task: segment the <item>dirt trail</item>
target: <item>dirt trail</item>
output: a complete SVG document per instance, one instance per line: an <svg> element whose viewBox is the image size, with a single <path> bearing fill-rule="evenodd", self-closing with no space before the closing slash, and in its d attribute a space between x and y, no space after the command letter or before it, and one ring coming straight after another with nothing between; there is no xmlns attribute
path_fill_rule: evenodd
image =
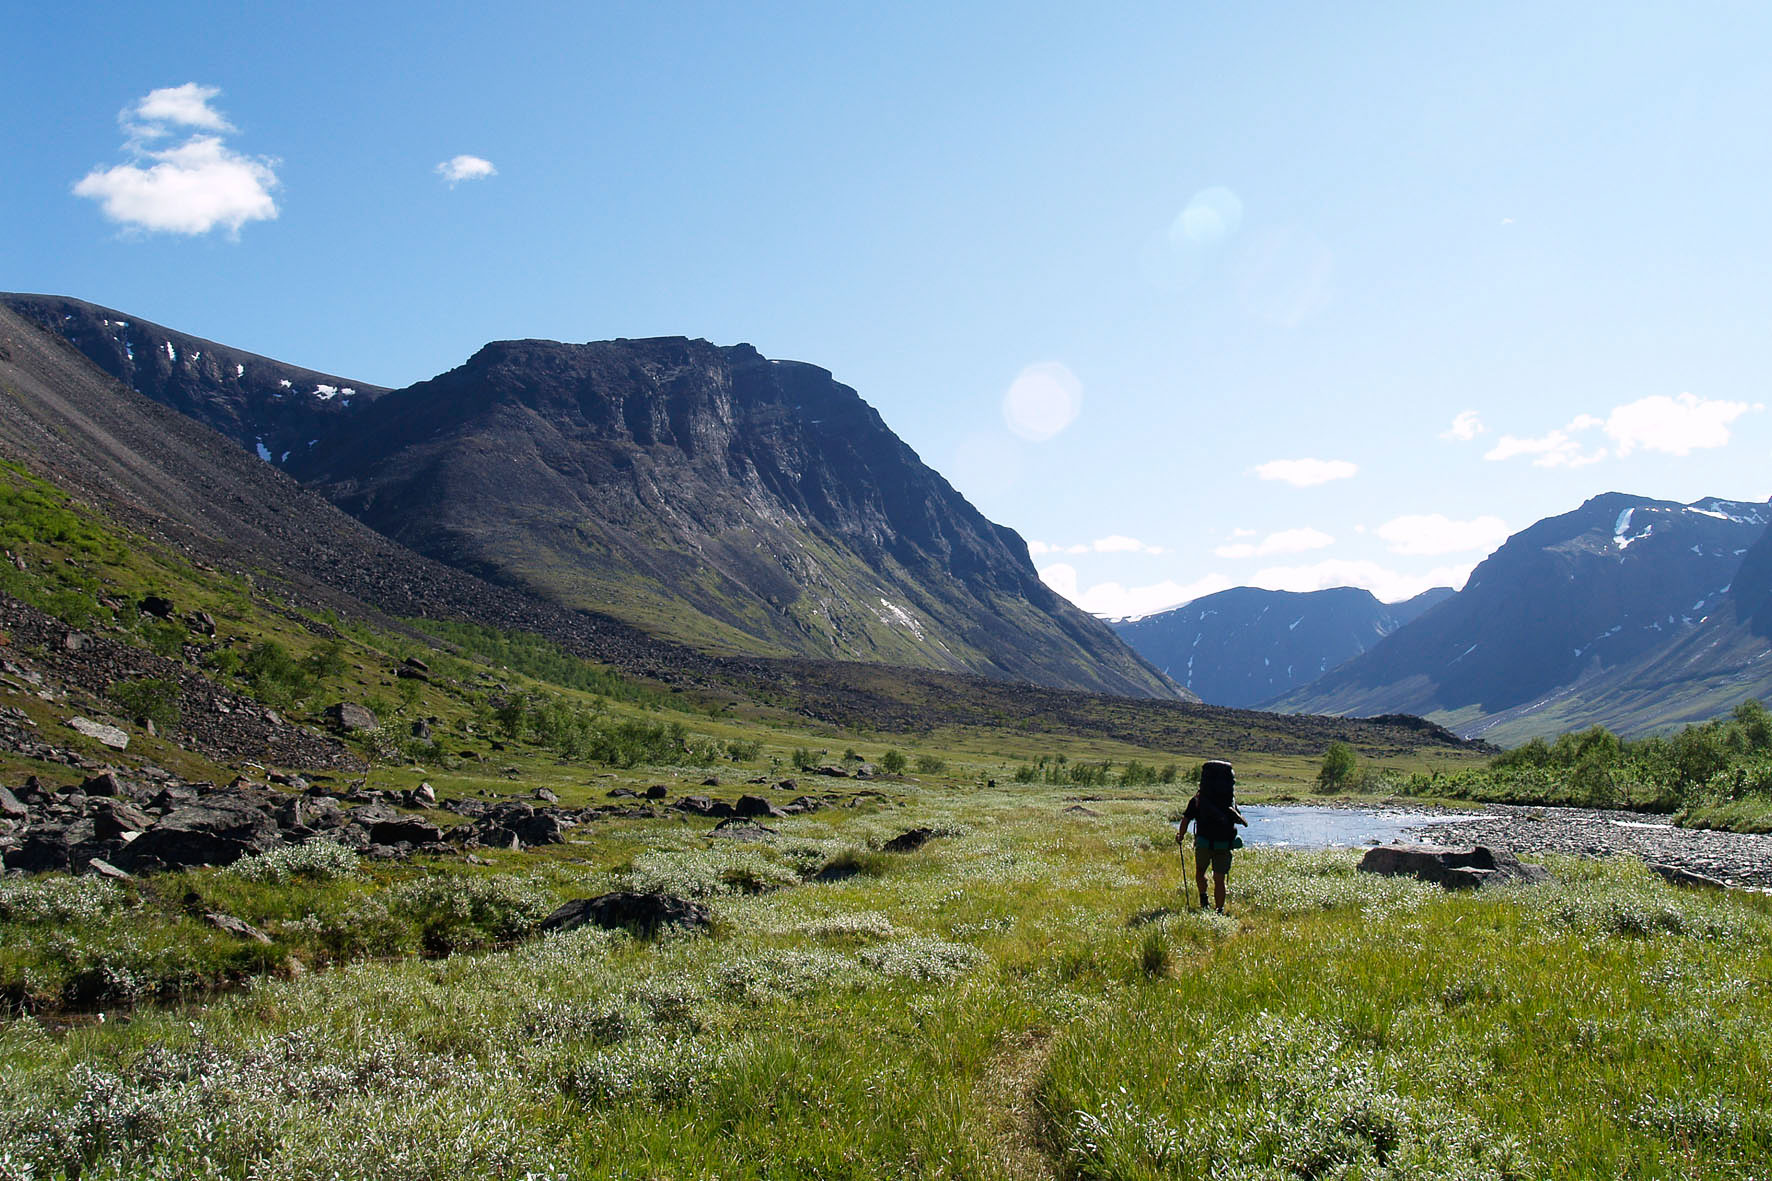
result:
<svg viewBox="0 0 1772 1181"><path fill-rule="evenodd" d="M1013 1035L989 1062L974 1091L975 1108L984 1118L979 1130L981 1152L996 1168L996 1176L1042 1181L1059 1176L1040 1140L1036 1094L1056 1039L1055 1031L1039 1029Z"/></svg>

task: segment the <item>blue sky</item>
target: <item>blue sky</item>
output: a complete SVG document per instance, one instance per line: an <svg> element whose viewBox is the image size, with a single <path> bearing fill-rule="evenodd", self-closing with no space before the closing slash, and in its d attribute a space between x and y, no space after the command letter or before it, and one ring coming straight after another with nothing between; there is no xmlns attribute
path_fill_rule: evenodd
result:
<svg viewBox="0 0 1772 1181"><path fill-rule="evenodd" d="M1462 576L1506 534L1609 489L1679 500L1772 495L1772 236L1764 231L1772 157L1772 10L1762 5L1325 5L1237 4L823 5L166 5L14 11L0 109L0 288L75 295L219 341L369 382L401 386L457 365L490 338L695 335L829 367L981 509L1029 538L1046 579L1099 613L1145 612L1227 585L1366 585L1388 599Z"/></svg>

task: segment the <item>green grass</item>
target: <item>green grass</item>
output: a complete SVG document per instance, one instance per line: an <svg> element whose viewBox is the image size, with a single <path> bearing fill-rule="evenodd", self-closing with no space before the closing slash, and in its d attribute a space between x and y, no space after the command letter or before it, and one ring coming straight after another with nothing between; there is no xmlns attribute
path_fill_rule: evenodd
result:
<svg viewBox="0 0 1772 1181"><path fill-rule="evenodd" d="M775 822L780 835L754 844L711 841L678 819L613 823L572 844L472 868L455 862L379 868L273 866L186 874L165 884L262 923L293 956L310 928L373 909L401 938L292 978L286 969L194 1007L142 1007L57 1033L24 1016L0 1026L0 1167L117 1176L638 1177L860 1177L1743 1176L1772 1165L1772 1037L1764 1020L1772 984L1772 918L1763 899L1674 889L1631 863L1556 862L1552 885L1466 896L1353 872L1354 854L1253 850L1238 857L1228 917L1185 910L1163 799L1098 801L1098 817L1064 815L1061 790L899 789L886 799ZM662 886L705 899L718 921L708 936L527 935L546 905L619 885ZM9 913L0 946L67 946L104 916L58 894ZM145 902L119 904L148 943L187 938L182 918ZM915 823L944 833L914 855L879 854L883 841ZM427 920L468 935L446 956L422 938ZM838 862L859 870L827 881L818 871Z"/></svg>

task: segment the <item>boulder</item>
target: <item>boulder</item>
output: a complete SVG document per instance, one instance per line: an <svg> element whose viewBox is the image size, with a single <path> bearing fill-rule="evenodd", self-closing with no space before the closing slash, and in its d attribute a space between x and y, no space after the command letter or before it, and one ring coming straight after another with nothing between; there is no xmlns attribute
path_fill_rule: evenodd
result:
<svg viewBox="0 0 1772 1181"><path fill-rule="evenodd" d="M618 891L593 898L569 901L547 916L540 925L541 931L568 931L590 924L606 929L626 928L641 934L653 934L662 926L671 925L694 929L706 928L712 925L713 913L703 904L671 894Z"/></svg>
<svg viewBox="0 0 1772 1181"><path fill-rule="evenodd" d="M751 840L760 840L777 833L777 830L761 824L747 817L735 817L722 820L710 831L709 836L728 839Z"/></svg>
<svg viewBox="0 0 1772 1181"><path fill-rule="evenodd" d="M0 817L23 818L28 815L28 809L10 790L4 787L0 787Z"/></svg>
<svg viewBox="0 0 1772 1181"><path fill-rule="evenodd" d="M379 721L372 711L363 706L348 702L340 702L328 707L324 714L328 722L337 729L346 732L355 732L373 730L379 728Z"/></svg>
<svg viewBox="0 0 1772 1181"><path fill-rule="evenodd" d="M371 825L369 829L370 841L375 844L390 845L405 843L416 845L428 845L440 842L443 836L442 831L437 825L425 819L414 817L398 817L391 820L382 820Z"/></svg>
<svg viewBox="0 0 1772 1181"><path fill-rule="evenodd" d="M918 827L907 831L893 838L882 847L884 852L899 853L909 853L920 849L936 835L932 828Z"/></svg>
<svg viewBox="0 0 1772 1181"><path fill-rule="evenodd" d="M107 769L102 772L86 779L81 785L81 789L87 796L118 797L125 794L124 786L114 770Z"/></svg>
<svg viewBox="0 0 1772 1181"><path fill-rule="evenodd" d="M127 802L103 797L94 797L89 804L87 813L93 824L95 838L100 841L111 841L121 838L124 834L145 832L156 823L155 818L144 811Z"/></svg>
<svg viewBox="0 0 1772 1181"><path fill-rule="evenodd" d="M171 600L159 595L148 595L140 600L139 607L142 612L161 618L168 618L175 612L175 606Z"/></svg>
<svg viewBox="0 0 1772 1181"><path fill-rule="evenodd" d="M234 936L254 942L268 945L273 941L268 934L241 919L216 912L207 912L204 917L206 923L211 926Z"/></svg>
<svg viewBox="0 0 1772 1181"><path fill-rule="evenodd" d="M268 851L283 843L274 817L243 800L212 795L196 803L175 808L120 852L115 860L128 871L158 866L185 867L230 864L244 856Z"/></svg>
<svg viewBox="0 0 1772 1181"><path fill-rule="evenodd" d="M1398 845L1373 846L1363 857L1358 867L1361 871L1389 876L1411 876L1453 889L1473 888L1492 883L1514 881L1532 883L1548 880L1550 874L1542 865L1523 864L1513 853L1494 851L1482 845L1460 850L1429 845Z"/></svg>
<svg viewBox="0 0 1772 1181"><path fill-rule="evenodd" d="M644 798L652 800L660 800L665 799L668 795L668 789L664 784L650 785L644 792Z"/></svg>
<svg viewBox="0 0 1772 1181"><path fill-rule="evenodd" d="M762 816L773 817L781 817L787 815L765 798L752 795L742 795L733 808L738 817L749 818Z"/></svg>
<svg viewBox="0 0 1772 1181"><path fill-rule="evenodd" d="M1729 889L1729 882L1669 864L1651 863L1647 868L1672 884L1722 890Z"/></svg>
<svg viewBox="0 0 1772 1181"><path fill-rule="evenodd" d="M123 750L127 748L129 741L129 734L117 727L93 721L84 717L77 716L68 719L66 724L79 733L95 740L112 749Z"/></svg>
<svg viewBox="0 0 1772 1181"><path fill-rule="evenodd" d="M681 798L671 806L675 809L706 817L725 818L736 814L733 806L723 801L715 801L706 796L690 795Z"/></svg>

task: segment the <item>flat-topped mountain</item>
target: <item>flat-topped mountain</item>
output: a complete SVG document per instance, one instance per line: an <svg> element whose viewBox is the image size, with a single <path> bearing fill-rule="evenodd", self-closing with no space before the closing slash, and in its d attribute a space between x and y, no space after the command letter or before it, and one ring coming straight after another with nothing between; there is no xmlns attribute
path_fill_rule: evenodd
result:
<svg viewBox="0 0 1772 1181"><path fill-rule="evenodd" d="M1182 606L1138 619L1114 622L1116 632L1169 677L1214 705L1247 706L1291 692L1366 650L1431 607L1453 595L1451 588L1435 588L1402 603L1383 604L1367 590L1343 587L1309 592L1288 592L1241 586L1196 599Z"/></svg>
<svg viewBox="0 0 1772 1181"><path fill-rule="evenodd" d="M1595 721L1629 731L1652 729L1706 714L1694 702L1716 690L1720 695L1714 712L1772 686L1772 667L1756 672L1743 661L1741 620L1761 617L1765 608L1745 600L1751 588L1733 586L1750 552L1757 556L1746 572L1772 596L1772 557L1760 547L1772 510L1767 504L1708 498L1687 505L1609 492L1568 513L1543 520L1510 538L1476 569L1460 594L1336 670L1273 703L1280 709L1357 714L1408 712L1432 717L1460 731L1506 741Z"/></svg>
<svg viewBox="0 0 1772 1181"><path fill-rule="evenodd" d="M575 345L531 340L491 343L458 369L404 390L390 391L241 352L78 301L41 296L0 296L0 305L67 340L100 369L149 398L207 424L409 549L462 571L563 605L608 614L650 633L710 652L891 663L1136 696L1187 696L1095 620L1043 585L1018 534L988 521L895 435L856 393L813 365L767 360L747 345L728 348L682 338Z"/></svg>
<svg viewBox="0 0 1772 1181"><path fill-rule="evenodd" d="M488 345L457 370L379 399L359 412L350 434L291 460L290 470L387 536L445 562L576 605L611 611L653 632L714 650L851 659L958 670L1123 693L1171 695L1175 689L1093 619L1041 583L1019 535L987 520L887 428L872 407L818 366L765 359L749 346L722 347L683 337L576 344L511 340Z"/></svg>

